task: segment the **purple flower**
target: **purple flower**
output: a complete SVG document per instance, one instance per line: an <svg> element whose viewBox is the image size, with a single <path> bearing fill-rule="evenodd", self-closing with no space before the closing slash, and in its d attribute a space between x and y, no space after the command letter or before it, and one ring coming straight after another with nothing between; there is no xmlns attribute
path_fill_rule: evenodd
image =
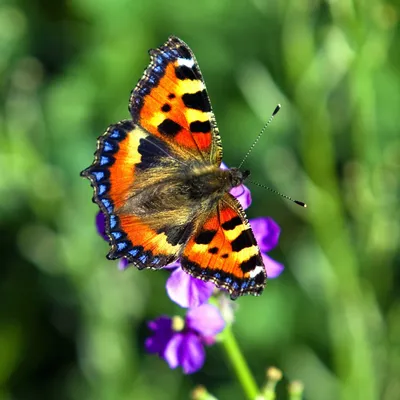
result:
<svg viewBox="0 0 400 400"><path fill-rule="evenodd" d="M258 243L267 273L268 278L276 278L282 273L284 266L271 258L265 253L273 249L278 243L280 232L280 227L272 218L268 217L260 217L258 218L252 219L249 221L256 239L257 243Z"/></svg>
<svg viewBox="0 0 400 400"><path fill-rule="evenodd" d="M118 267L118 269L122 271L128 268L129 266L129 262L127 258L123 257L119 260Z"/></svg>
<svg viewBox="0 0 400 400"><path fill-rule="evenodd" d="M235 187L230 190L230 194L234 196L239 201L243 208L243 209L247 209L250 205L252 201L251 196L250 190L243 184L242 185Z"/></svg>
<svg viewBox="0 0 400 400"><path fill-rule="evenodd" d="M214 284L210 282L206 282L191 276L182 270L179 260L174 263L169 265L168 268L176 268L171 274L166 283L166 288L169 298L182 307L187 308L195 308L207 302L211 296L215 288Z"/></svg>
<svg viewBox="0 0 400 400"><path fill-rule="evenodd" d="M98 233L102 236L104 240L109 241L109 239L105 232L105 218L104 214L100 211L99 211L96 216L96 226Z"/></svg>
<svg viewBox="0 0 400 400"><path fill-rule="evenodd" d="M183 320L179 317L171 318L163 316L149 322L148 326L153 331L153 335L146 340L145 344L146 350L150 353L156 353L167 362L170 368L182 367L184 374L190 374L195 372L202 368L205 360L205 351L204 346L209 345L214 343L216 335L224 329L225 323L216 306L205 304L187 312L185 320Z"/></svg>

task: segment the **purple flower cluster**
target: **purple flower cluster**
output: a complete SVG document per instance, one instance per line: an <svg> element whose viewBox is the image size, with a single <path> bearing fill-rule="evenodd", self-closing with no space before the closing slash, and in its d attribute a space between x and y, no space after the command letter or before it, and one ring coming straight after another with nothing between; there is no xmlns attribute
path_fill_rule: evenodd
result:
<svg viewBox="0 0 400 400"><path fill-rule="evenodd" d="M150 353L156 353L167 362L170 368L182 367L184 374L194 373L203 366L205 359L205 351L204 346L214 344L215 336L224 329L225 322L218 308L207 303L216 289L214 284L193 277L184 272L178 260L164 268L172 271L166 283L167 293L171 300L184 308L188 308L185 319L178 317L171 318L166 316L162 316L148 323L153 335L146 340L146 350ZM268 278L277 278L284 269L283 265L270 258L266 253L272 250L278 243L280 232L280 226L270 217L259 217L249 221L261 252ZM231 194L236 197L244 209L248 208L251 203L251 195L249 190L244 184L231 190ZM96 223L99 234L108 241L105 231L105 219L103 214L99 213L96 218ZM126 259L122 258L119 263L119 269L124 269L129 265Z"/></svg>
<svg viewBox="0 0 400 400"><path fill-rule="evenodd" d="M153 335L147 339L145 344L146 350L150 353L156 353L167 362L170 368L175 368L180 366L185 374L190 374L195 372L202 368L205 360L205 351L204 346L213 344L215 340L215 336L225 328L225 322L219 311L215 306L208 304L203 305L188 310L184 321L181 317L170 318L163 316L149 322L148 326L153 331Z"/></svg>

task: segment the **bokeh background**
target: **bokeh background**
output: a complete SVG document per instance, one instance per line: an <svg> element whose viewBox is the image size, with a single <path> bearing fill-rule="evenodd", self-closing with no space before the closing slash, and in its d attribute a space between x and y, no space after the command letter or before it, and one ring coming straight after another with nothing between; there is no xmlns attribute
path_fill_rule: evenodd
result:
<svg viewBox="0 0 400 400"><path fill-rule="evenodd" d="M279 384L280 398L284 400L287 381L297 379L304 381L307 400L400 399L400 277L399 273L400 71L399 9L397 1L319 1L207 0L203 1L63 0L1 0L0 11L0 211L1 248L0 291L0 399L187 399L194 385L203 384L220 399L243 399L243 394L219 346L208 348L206 366L196 375L184 376L180 370L171 370L155 356L144 354L143 342L148 334L146 322L162 314L183 314L167 297L164 286L168 273L133 270L118 272L116 263L105 260L108 246L95 232L94 219L98 208L92 203L89 182L80 178L78 173L91 163L97 137L112 123L128 117L127 106L129 95L149 61L147 50L160 45L173 33L189 43L201 65L221 133L226 164L236 166L278 102L283 107L246 163L255 180L308 203L306 210L257 187L252 187L253 201L248 216L272 216L282 228L280 244L270 255L287 267L281 277L270 281L262 297L239 298L234 331L260 386L264 381L265 369L273 364L284 371L285 381Z"/></svg>

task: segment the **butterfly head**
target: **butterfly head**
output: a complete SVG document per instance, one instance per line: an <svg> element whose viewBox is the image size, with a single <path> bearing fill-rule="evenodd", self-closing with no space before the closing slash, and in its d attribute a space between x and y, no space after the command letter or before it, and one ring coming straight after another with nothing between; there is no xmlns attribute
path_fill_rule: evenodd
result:
<svg viewBox="0 0 400 400"><path fill-rule="evenodd" d="M247 178L250 174L250 170L241 171L240 169L236 168L232 168L229 170L230 174L230 178L231 188L237 187L238 186L242 184Z"/></svg>

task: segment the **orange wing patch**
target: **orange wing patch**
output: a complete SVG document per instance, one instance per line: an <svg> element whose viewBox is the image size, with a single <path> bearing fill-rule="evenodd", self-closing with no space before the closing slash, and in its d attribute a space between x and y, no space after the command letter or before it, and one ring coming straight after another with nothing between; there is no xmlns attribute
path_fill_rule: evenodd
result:
<svg viewBox="0 0 400 400"><path fill-rule="evenodd" d="M217 286L229 291L233 299L245 293L261 294L265 285L266 274L261 255L250 226L238 201L227 193L219 203L216 210L207 220L200 231L187 244L182 257L182 266L185 271L198 278L214 282Z"/></svg>
<svg viewBox="0 0 400 400"><path fill-rule="evenodd" d="M203 79L193 54L186 44L179 39L171 37L162 47L151 51L151 62L143 77L133 91L130 100L130 111L134 121L152 134L174 146L179 147L191 157L195 155L207 161L219 165L222 158L222 154L219 136L211 106Z"/></svg>
<svg viewBox="0 0 400 400"><path fill-rule="evenodd" d="M102 209L103 213L108 211L101 200L106 195L109 200L113 203L113 208L118 209L124 205L129 195L136 178L136 164L140 163L143 157L139 150L140 141L149 137L149 134L131 121L127 120L110 126L104 134L98 139L98 143L94 161L92 166L83 171L81 175L89 178L95 190L95 196L101 197L100 201L96 201Z"/></svg>
<svg viewBox="0 0 400 400"><path fill-rule="evenodd" d="M143 135L148 135L131 121L126 120L110 126L103 135L99 137L93 163L90 167L81 172L82 176L89 178L94 189L94 195L93 199L100 207L105 214L116 207L120 207L124 203L127 191L132 184L135 178L135 165L140 158L140 154L137 153L138 142Z"/></svg>
<svg viewBox="0 0 400 400"><path fill-rule="evenodd" d="M110 177L110 187L109 196L112 200L116 209L120 208L125 204L135 180L135 165L141 163L141 155L138 151L140 140L146 138L149 134L136 125L133 129L127 132L125 138L119 142L119 146L118 157L115 157L115 161L109 169Z"/></svg>

